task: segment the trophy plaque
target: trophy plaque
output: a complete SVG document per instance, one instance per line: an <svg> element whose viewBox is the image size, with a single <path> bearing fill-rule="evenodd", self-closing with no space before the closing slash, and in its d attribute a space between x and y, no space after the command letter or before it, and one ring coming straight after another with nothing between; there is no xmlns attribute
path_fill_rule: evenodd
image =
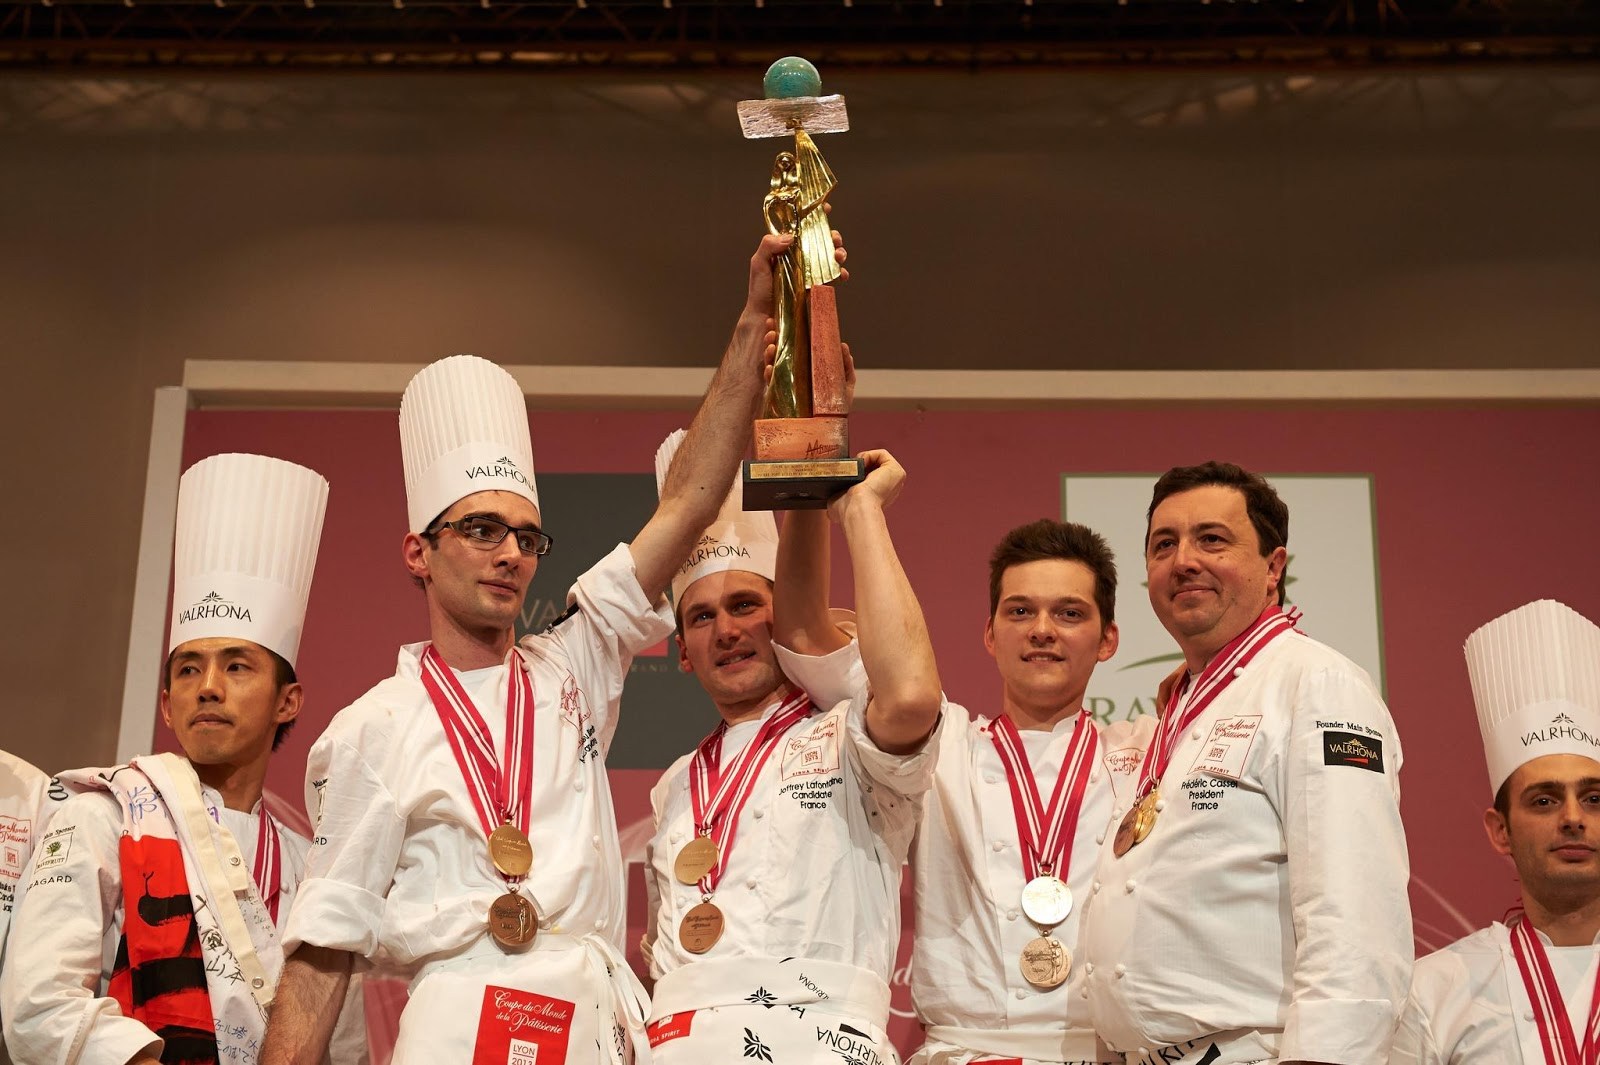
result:
<svg viewBox="0 0 1600 1065"><path fill-rule="evenodd" d="M777 350L760 417L754 423L754 459L744 463L743 506L746 511L820 508L864 477L864 462L851 456L848 440L844 368L835 292L830 283L840 276L825 205L836 182L812 135L847 131L848 119L843 96L821 96L817 68L797 56L775 61L764 78L764 99L741 101L737 110L746 139L794 136L794 148L777 153L762 211L769 232L795 236L789 250L774 262L774 314Z"/></svg>

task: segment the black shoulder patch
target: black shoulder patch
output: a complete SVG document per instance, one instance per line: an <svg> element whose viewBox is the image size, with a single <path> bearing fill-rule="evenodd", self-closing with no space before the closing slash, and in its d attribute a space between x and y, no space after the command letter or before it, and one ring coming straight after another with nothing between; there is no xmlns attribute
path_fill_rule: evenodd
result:
<svg viewBox="0 0 1600 1065"><path fill-rule="evenodd" d="M1327 729L1322 732L1324 764L1330 766L1347 766L1369 770L1379 773L1384 773L1382 739L1365 736L1351 732Z"/></svg>

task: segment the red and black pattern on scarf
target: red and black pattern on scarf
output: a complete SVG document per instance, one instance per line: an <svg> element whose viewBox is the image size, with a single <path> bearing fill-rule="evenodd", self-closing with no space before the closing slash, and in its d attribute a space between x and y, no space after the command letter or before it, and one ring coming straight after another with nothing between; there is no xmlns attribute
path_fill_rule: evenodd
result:
<svg viewBox="0 0 1600 1065"><path fill-rule="evenodd" d="M109 986L110 996L118 1002L124 1015L141 1022L165 1042L160 1059L165 1065L217 1065L219 1057L201 947L181 850L176 840L148 836L138 839L124 834L119 849L123 888L124 926Z"/></svg>

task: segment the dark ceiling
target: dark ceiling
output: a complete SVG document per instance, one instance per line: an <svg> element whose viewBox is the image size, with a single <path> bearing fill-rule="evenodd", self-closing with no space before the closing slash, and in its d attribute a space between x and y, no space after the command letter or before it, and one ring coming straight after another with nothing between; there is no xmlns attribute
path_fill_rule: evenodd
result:
<svg viewBox="0 0 1600 1065"><path fill-rule="evenodd" d="M1181 65L1339 67L1429 63L1465 64L1593 61L1600 52L1600 0L1061 0L558 0L525 4L499 0L299 0L293 3L250 3L233 0L33 0L0 4L0 65L12 68L479 69L760 67L782 53L805 54L828 67L1163 67Z"/></svg>

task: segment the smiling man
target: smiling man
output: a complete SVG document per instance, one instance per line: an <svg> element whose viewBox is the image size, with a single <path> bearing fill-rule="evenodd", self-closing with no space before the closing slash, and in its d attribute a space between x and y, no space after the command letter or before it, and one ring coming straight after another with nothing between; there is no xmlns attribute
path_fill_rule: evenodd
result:
<svg viewBox="0 0 1600 1065"><path fill-rule="evenodd" d="M982 642L995 661L1001 687L994 714L974 716L951 704L960 733L941 742L932 788L912 852L916 910L911 979L914 1004L928 1035L913 1065L965 1065L977 1062L1038 1065L1120 1062L1093 1032L1082 992L1087 969L1074 959L1082 901L1090 894L1094 863L1118 787L1125 789L1154 725L1149 718L1100 725L1083 707L1092 671L1116 652L1116 566L1105 540L1087 527L1045 519L1011 529L994 549L989 563L989 612ZM780 658L790 675L830 699L860 688L865 679L852 676L851 652L814 606L809 615L784 620Z"/></svg>
<svg viewBox="0 0 1600 1065"><path fill-rule="evenodd" d="M569 593L570 611L544 633L517 641L514 627L527 589L560 516L541 512L525 400L514 377L486 360L461 355L426 366L409 384L401 401L400 426L409 520L401 555L425 602L430 639L400 648L396 672L339 713L313 749L308 764L308 792L319 811L317 835L287 938L291 955L264 1057L276 1065L314 1060L332 1020L328 1007L359 959L412 981L393 1056L395 1065L546 1059L582 1065L628 1061L643 1043L644 993L622 955L625 898L620 850L604 762L617 722L621 690L633 656L672 631L663 592L718 507L749 439L771 319L772 261L789 239L768 236L750 262L746 304L655 512L630 543L617 545L580 577Z"/></svg>
<svg viewBox="0 0 1600 1065"><path fill-rule="evenodd" d="M1512 860L1520 887L1521 909L1505 923L1497 922L1419 961L1390 1062L1394 1065L1562 1065L1594 1061L1600 1045L1600 996L1597 992L1600 941L1600 628L1563 604L1546 600L1527 604L1482 626L1467 639L1465 650L1494 799L1482 819L1492 849Z"/></svg>
<svg viewBox="0 0 1600 1065"><path fill-rule="evenodd" d="M656 983L649 1034L657 1065L698 1065L747 1059L821 1065L894 1060L887 1033L890 975L898 942L900 873L930 778L942 698L924 621L890 540L884 512L899 493L905 473L887 452L865 452L867 477L828 507L844 531L856 578L860 644L850 643L863 677L863 691L815 702L780 670L773 644L774 605L825 580L813 554L798 559L789 542L780 547L772 515L740 510L738 483L672 584L679 618L680 664L700 681L721 720L698 748L672 765L651 793L656 829L648 848L649 913L645 949ZM822 512L790 512L784 537L800 530L810 549L828 532ZM670 437L657 457L658 477L666 477L678 441Z"/></svg>
<svg viewBox="0 0 1600 1065"><path fill-rule="evenodd" d="M1413 948L1407 891L1408 860L1398 806L1399 745L1392 720L1370 678L1344 656L1296 631L1282 608L1289 511L1267 480L1227 463L1174 468L1158 479L1147 515L1146 571L1150 604L1183 653L1187 674L1173 689L1131 795L1119 795L1113 831L1107 833L1084 922L1088 998L1096 1032L1132 1064L1237 1065L1257 1062L1368 1065L1384 1061L1410 976Z"/></svg>
<svg viewBox="0 0 1600 1065"><path fill-rule="evenodd" d="M73 771L58 778L71 792L38 842L15 913L0 997L8 1045L17 1061L89 1064L255 1062L283 959L280 935L299 885L308 843L268 815L260 800L270 754L300 714L304 694L293 672L329 489L319 474L286 461L230 453L199 461L181 478L177 513L171 638L159 708L184 755L143 756L111 769ZM365 1056L358 1003L347 1019L355 1026L343 1061Z"/></svg>

